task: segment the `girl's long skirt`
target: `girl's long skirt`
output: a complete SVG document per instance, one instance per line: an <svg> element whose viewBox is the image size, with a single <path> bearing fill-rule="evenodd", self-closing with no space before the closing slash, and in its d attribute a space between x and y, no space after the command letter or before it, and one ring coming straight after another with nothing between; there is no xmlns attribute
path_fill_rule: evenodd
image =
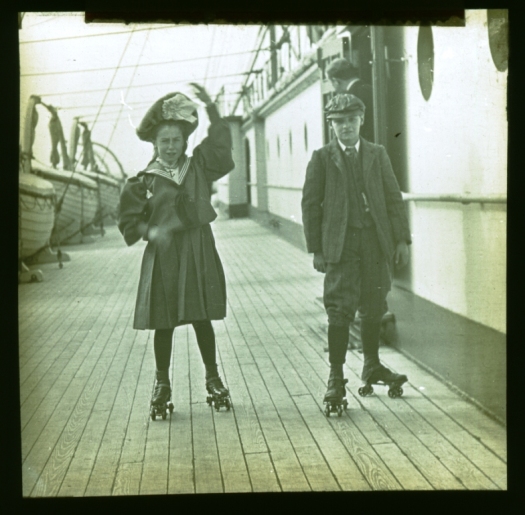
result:
<svg viewBox="0 0 525 515"><path fill-rule="evenodd" d="M168 238L148 242L143 257L135 312L134 329L160 329L171 328L198 320L214 320L223 319L226 315L226 289L223 267L216 249L211 226L208 224L197 228L171 234Z"/></svg>

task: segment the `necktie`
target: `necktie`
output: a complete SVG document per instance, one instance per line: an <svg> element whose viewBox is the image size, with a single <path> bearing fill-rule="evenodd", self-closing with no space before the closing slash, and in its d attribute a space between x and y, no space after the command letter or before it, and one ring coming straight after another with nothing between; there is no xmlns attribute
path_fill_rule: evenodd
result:
<svg viewBox="0 0 525 515"><path fill-rule="evenodd" d="M369 212L369 208L368 201L365 194L363 190L362 179L362 172L358 160L357 151L355 147L345 147L345 154L350 158L352 165L354 174L359 177L358 184L360 185L361 193L363 200L364 208L365 212Z"/></svg>
<svg viewBox="0 0 525 515"><path fill-rule="evenodd" d="M356 147L345 147L345 154L352 159L353 164L354 163L357 157L357 152L355 148Z"/></svg>

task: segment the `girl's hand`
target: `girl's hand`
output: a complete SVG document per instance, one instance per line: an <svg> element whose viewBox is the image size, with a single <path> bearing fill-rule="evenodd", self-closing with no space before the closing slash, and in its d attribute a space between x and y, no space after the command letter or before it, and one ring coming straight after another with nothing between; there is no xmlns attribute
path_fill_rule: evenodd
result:
<svg viewBox="0 0 525 515"><path fill-rule="evenodd" d="M204 87L196 83L190 83L190 84L194 89L194 93L196 97L208 106L212 104L213 104L213 102L211 98L207 92L204 88Z"/></svg>

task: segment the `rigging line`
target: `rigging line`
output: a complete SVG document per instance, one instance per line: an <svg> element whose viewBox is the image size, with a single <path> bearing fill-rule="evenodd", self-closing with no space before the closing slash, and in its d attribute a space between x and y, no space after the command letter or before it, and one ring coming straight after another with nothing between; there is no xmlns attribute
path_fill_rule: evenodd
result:
<svg viewBox="0 0 525 515"><path fill-rule="evenodd" d="M233 116L241 100L244 90L249 79L249 77L253 70L259 54L259 51L263 49L262 46L265 36L269 29L268 25L264 26L266 27L261 27L260 45L255 54L251 67L250 72L248 72L247 76L243 85L241 89L241 93L237 99L233 108L230 114Z"/></svg>
<svg viewBox="0 0 525 515"><path fill-rule="evenodd" d="M99 107L100 103L95 104L85 105L74 105L56 108L60 110L83 109L94 109ZM149 104L149 101L135 101L133 102L127 102L128 105L132 106L144 105ZM121 101L117 103L105 104L105 107L117 107L121 105Z"/></svg>
<svg viewBox="0 0 525 515"><path fill-rule="evenodd" d="M45 97L67 95L80 94L100 92L105 92L107 88L102 88L100 89L82 90L70 92L65 91L56 93L42 93L37 96ZM170 81L158 83L145 84L132 86L133 88L137 88L152 87L171 84L171 85L180 84L186 84L188 80L182 81ZM212 77L207 77L207 79L213 79L231 77L243 75L247 75L251 73L257 73L253 70L249 72L242 72L231 74ZM191 82L203 81L203 78L198 78L196 79L192 78ZM108 89L120 89L125 86L115 86Z"/></svg>
<svg viewBox="0 0 525 515"><path fill-rule="evenodd" d="M91 114L77 116L81 121L88 122L95 118L95 112ZM121 109L117 109L110 111L103 111L100 116L106 116L115 115L121 112ZM234 91L230 92L226 92L221 95L227 98L236 98L240 91ZM133 112L129 112L132 116L137 115L140 111L134 109ZM151 101L148 101L143 104L151 105ZM122 104L113 104L113 106L118 106ZM105 107L110 106L107 103ZM108 121L112 118L107 118ZM131 105L130 102L126 104Z"/></svg>
<svg viewBox="0 0 525 515"><path fill-rule="evenodd" d="M34 40L30 40L20 41L19 44L25 44L40 43L56 41L69 40L74 39L95 37L108 36L126 34L142 31L149 30L163 30L176 28L181 25L176 25L172 24L174 25L169 25L160 27L140 28L134 28L130 31L118 31L105 33L95 34L88 34L71 36L67 36L54 38Z"/></svg>
<svg viewBox="0 0 525 515"><path fill-rule="evenodd" d="M209 68L211 60L209 57L206 63L206 67L204 77L203 85L205 88L208 76ZM212 26L212 36L210 42L210 46L209 51L210 53L213 47L216 34L216 26Z"/></svg>
<svg viewBox="0 0 525 515"><path fill-rule="evenodd" d="M185 62L190 62L202 60L235 56L257 52L257 50L250 50L248 51L235 52L226 54L220 54L209 56L204 56L177 60L165 61L154 63L143 63L138 66L142 67L177 64ZM22 73L20 77L38 76L51 75L66 74L70 75L76 73L80 73L97 72L114 70L114 67L101 67L97 68L93 68L80 70L71 70L44 72ZM133 68L137 65L130 64L132 65L125 65L121 66L121 69L129 68ZM263 50L270 50L269 49L261 49Z"/></svg>
<svg viewBox="0 0 525 515"><path fill-rule="evenodd" d="M129 37L127 42L120 57L119 61L115 70L112 78L108 87L105 91L105 94L95 118L91 126L91 134L93 129L96 124L102 108L106 99L112 84L119 70L120 65L126 53L130 43L135 30L134 29L129 33ZM82 155L86 149L83 147L81 154L78 161L73 164L73 174L77 163L81 162Z"/></svg>
<svg viewBox="0 0 525 515"><path fill-rule="evenodd" d="M205 71L205 75L203 81L203 86L204 88L208 79L209 64L211 60L209 59L208 59ZM212 28L212 36L210 42L210 52L213 47L213 44L216 32L216 28L214 25ZM191 142L190 147L194 147L195 142L196 134L199 131L194 131L191 136L192 141Z"/></svg>
<svg viewBox="0 0 525 515"><path fill-rule="evenodd" d="M60 111L84 109L98 109L100 103L95 104L85 105L73 105L62 107L55 107ZM151 101L133 101L125 102L129 105L138 107L146 105L151 105ZM105 104L104 108L111 107L118 107L123 104L120 102L117 103ZM222 85L229 86L236 86L242 83L239 82L227 82ZM227 93L235 93L230 91Z"/></svg>
<svg viewBox="0 0 525 515"><path fill-rule="evenodd" d="M125 103L125 99L127 95L135 77L139 63L141 59L147 42L151 33L152 32L148 32L145 37L143 45L138 57L135 69L134 68L133 73L125 93L122 98L122 104L116 118L114 126L106 146L110 147L116 128L124 107ZM107 149L102 157L105 158L107 154Z"/></svg>

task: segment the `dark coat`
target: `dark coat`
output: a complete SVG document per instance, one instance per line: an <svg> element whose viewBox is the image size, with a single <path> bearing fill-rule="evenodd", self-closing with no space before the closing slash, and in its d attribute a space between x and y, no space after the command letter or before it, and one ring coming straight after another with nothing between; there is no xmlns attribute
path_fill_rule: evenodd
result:
<svg viewBox="0 0 525 515"><path fill-rule="evenodd" d="M128 180L122 191L119 208L119 228L127 244L132 245L142 237L137 226L141 222L147 223L147 231L143 239L148 241L143 257L135 310L134 329L153 329L170 328L196 320L225 318L226 311L226 293L224 275L209 222L215 218L216 214L210 202L210 184L233 169L231 134L228 123L220 118L217 109L213 106L208 109L211 123L207 137L194 150L185 178L180 186L170 179L151 172L160 166L157 162ZM200 221L181 229L181 220L177 210L182 197L197 206Z"/></svg>
<svg viewBox="0 0 525 515"><path fill-rule="evenodd" d="M341 149L335 137L329 144L314 152L307 168L302 201L302 217L308 252L313 253L322 252L326 261L335 263L340 261L348 222L348 177ZM381 248L389 262L393 258L397 243L401 241L411 243L411 239L405 205L387 153L383 146L374 144L361 137L360 149L365 191L369 205L371 215L374 221Z"/></svg>
<svg viewBox="0 0 525 515"><path fill-rule="evenodd" d="M352 94L362 100L365 105L365 120L361 130L361 136L365 139L371 142L375 140L374 131L374 115L373 92L372 85L363 82L360 78L347 89L347 93Z"/></svg>

